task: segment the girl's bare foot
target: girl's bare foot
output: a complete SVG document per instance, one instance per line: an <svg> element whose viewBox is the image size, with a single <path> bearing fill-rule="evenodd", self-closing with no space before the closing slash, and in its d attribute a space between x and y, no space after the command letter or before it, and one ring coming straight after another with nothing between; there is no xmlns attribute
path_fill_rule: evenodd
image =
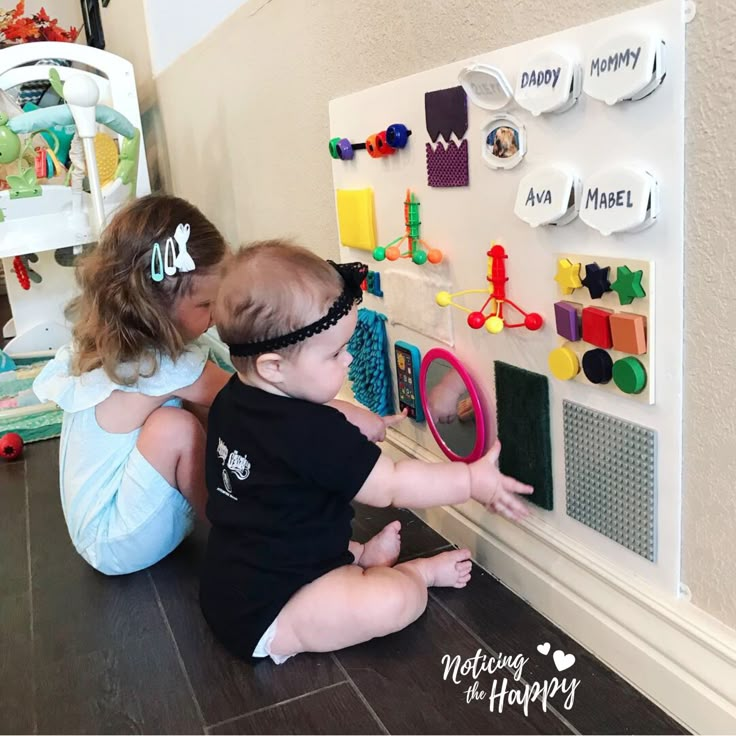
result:
<svg viewBox="0 0 736 736"><path fill-rule="evenodd" d="M385 566L392 567L398 559L400 551L400 536L401 522L397 520L387 525L384 529L364 544L362 553L356 562L365 569L370 567Z"/></svg>
<svg viewBox="0 0 736 736"><path fill-rule="evenodd" d="M427 587L451 587L460 588L465 587L471 576L472 563L470 559L471 554L468 549L461 549L444 552L428 558L419 558L406 563L415 565L426 582Z"/></svg>

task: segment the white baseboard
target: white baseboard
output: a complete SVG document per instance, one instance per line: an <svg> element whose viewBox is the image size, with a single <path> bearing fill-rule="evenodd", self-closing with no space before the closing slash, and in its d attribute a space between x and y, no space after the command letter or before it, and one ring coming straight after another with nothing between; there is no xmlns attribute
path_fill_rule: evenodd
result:
<svg viewBox="0 0 736 736"><path fill-rule="evenodd" d="M612 569L610 563L538 519L514 525L497 516L490 519L480 506L472 502L461 507L442 507L416 511L417 515L453 543L470 548L475 561L691 731L701 734L736 734L736 632L683 599L674 600L622 571ZM397 458L402 455L436 462L436 457L399 433L391 430L385 449ZM480 519L490 532L475 523Z"/></svg>

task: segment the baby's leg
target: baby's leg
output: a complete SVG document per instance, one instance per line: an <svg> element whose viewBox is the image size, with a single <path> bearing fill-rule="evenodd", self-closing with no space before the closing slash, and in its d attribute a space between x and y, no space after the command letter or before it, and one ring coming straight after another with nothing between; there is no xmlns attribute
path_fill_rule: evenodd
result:
<svg viewBox="0 0 736 736"><path fill-rule="evenodd" d="M170 485L178 489L190 503L200 518L205 519L205 507L207 496L205 477L205 448L206 436L201 423L195 416L186 410L172 407L161 407L153 412L144 423L137 441L137 448L146 459L167 481Z"/></svg>
<svg viewBox="0 0 736 736"><path fill-rule="evenodd" d="M395 520L387 525L384 529L365 543L361 543L351 540L349 544L349 550L355 558L355 564L365 569L377 566L385 566L392 567L398 559L400 551L400 537L401 521Z"/></svg>
<svg viewBox="0 0 736 736"><path fill-rule="evenodd" d="M470 552L466 549L445 552L430 558L415 559L392 567L374 567L364 570L355 565L338 568L300 589L289 601L278 616L275 636L271 644L271 654L284 656L304 652L326 652L347 647L401 630L418 618L427 606L427 588L431 586L464 587L469 579L471 570Z"/></svg>

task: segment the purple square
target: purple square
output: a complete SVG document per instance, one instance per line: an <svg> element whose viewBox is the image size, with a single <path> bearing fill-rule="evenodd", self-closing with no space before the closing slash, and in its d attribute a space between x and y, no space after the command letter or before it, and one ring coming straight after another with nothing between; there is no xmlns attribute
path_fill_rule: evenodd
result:
<svg viewBox="0 0 736 736"><path fill-rule="evenodd" d="M556 324L556 329L558 334L570 341L576 341L580 340L580 320L579 311L580 305L563 301L561 301L554 304Z"/></svg>

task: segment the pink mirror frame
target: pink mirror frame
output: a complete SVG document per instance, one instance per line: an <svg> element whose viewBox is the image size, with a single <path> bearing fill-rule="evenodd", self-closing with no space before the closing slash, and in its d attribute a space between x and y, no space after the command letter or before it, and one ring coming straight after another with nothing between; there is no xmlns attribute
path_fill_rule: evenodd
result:
<svg viewBox="0 0 736 736"><path fill-rule="evenodd" d="M427 424L435 440L440 448L450 460L470 463L480 458L484 452L486 439L485 432L485 422L480 398L474 382L470 375L454 354L443 348L431 348L422 359L420 374L420 397ZM453 452L444 442L431 417L426 397L426 380L429 367L434 359L442 359L448 362L459 374L467 387L472 404L476 421L476 440L472 451L468 456L462 457Z"/></svg>

